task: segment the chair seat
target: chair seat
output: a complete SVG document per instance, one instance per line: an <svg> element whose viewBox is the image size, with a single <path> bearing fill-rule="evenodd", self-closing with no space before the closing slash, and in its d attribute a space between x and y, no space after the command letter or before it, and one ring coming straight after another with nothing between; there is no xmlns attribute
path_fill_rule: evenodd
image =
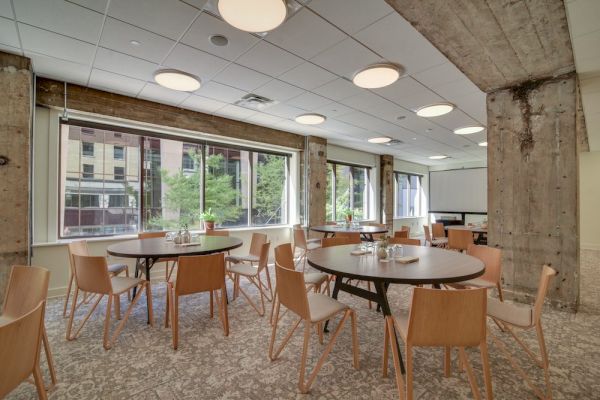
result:
<svg viewBox="0 0 600 400"><path fill-rule="evenodd" d="M118 274L126 270L129 267L125 264L121 263L115 263L117 264L112 264L108 265L108 270L110 274Z"/></svg>
<svg viewBox="0 0 600 400"><path fill-rule="evenodd" d="M227 262L228 261L235 264L239 263L248 262L256 262L260 261L258 256L247 254L249 255L229 255L225 257L225 261Z"/></svg>
<svg viewBox="0 0 600 400"><path fill-rule="evenodd" d="M320 242L307 242L307 250L313 250L321 247L321 246Z"/></svg>
<svg viewBox="0 0 600 400"><path fill-rule="evenodd" d="M512 303L502 302L495 298L488 298L487 307L487 314L489 316L516 326L523 327L528 327L533 326L533 311L531 307L527 306L519 306Z"/></svg>
<svg viewBox="0 0 600 400"><path fill-rule="evenodd" d="M258 272L258 268L255 266L245 263L237 263L239 264L234 264L229 266L228 271L229 271L235 274L237 274L245 276L256 276Z"/></svg>
<svg viewBox="0 0 600 400"><path fill-rule="evenodd" d="M328 275L324 273L315 272L313 273L305 273L304 276L304 280L306 284L313 284L318 286L319 285L328 280Z"/></svg>
<svg viewBox="0 0 600 400"><path fill-rule="evenodd" d="M139 278L116 276L111 278L111 282L113 291L113 294L120 294L128 290L133 288L142 282L143 280Z"/></svg>
<svg viewBox="0 0 600 400"><path fill-rule="evenodd" d="M495 288L496 284L490 281L483 279L479 278L475 278L467 281L457 282L458 283L449 284L450 286L461 287L487 288Z"/></svg>
<svg viewBox="0 0 600 400"><path fill-rule="evenodd" d="M314 238L312 239L308 239L306 240L307 244L314 243L319 244L320 246L321 240L320 238Z"/></svg>
<svg viewBox="0 0 600 400"><path fill-rule="evenodd" d="M346 304L340 302L326 295L318 293L308 293L308 303L310 312L311 322L319 322L328 319L334 315L349 308Z"/></svg>

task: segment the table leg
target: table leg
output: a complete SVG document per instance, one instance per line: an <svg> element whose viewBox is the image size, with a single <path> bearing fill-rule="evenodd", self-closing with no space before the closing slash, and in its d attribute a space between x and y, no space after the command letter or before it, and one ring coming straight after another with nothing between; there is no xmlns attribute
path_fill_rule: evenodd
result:
<svg viewBox="0 0 600 400"><path fill-rule="evenodd" d="M374 283L377 293L379 297L379 303L384 316L391 316L391 312L388 301L387 296L387 286L384 282L378 281L380 282L376 281L372 283ZM398 341L397 335L395 332L394 337L395 345L397 346L400 364L401 373L404 375L405 373L405 368L401 353L400 347ZM393 343L390 345L394 345Z"/></svg>
<svg viewBox="0 0 600 400"><path fill-rule="evenodd" d="M384 285L385 290L386 294L389 287L389 283L387 281ZM376 310L378 312L382 311L381 310L381 307L379 303L378 304Z"/></svg>
<svg viewBox="0 0 600 400"><path fill-rule="evenodd" d="M139 274L140 263L140 259L138 258L136 258L136 262L134 276L136 278L138 278ZM135 298L137 291L137 287L138 286L134 287L133 292L132 299Z"/></svg>
<svg viewBox="0 0 600 400"><path fill-rule="evenodd" d="M145 268L146 280L148 283L149 286L150 284L150 270L152 266L151 263L151 259L146 257L145 262ZM147 317L148 315L147 323L150 324L150 319L149 310L151 306L150 302L152 301L146 292L147 302Z"/></svg>

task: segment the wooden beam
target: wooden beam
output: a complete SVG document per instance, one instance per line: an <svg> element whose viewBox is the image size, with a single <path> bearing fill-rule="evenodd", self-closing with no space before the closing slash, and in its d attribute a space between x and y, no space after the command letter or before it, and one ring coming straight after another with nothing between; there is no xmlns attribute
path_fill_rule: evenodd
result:
<svg viewBox="0 0 600 400"><path fill-rule="evenodd" d="M98 90L68 83L67 88L67 108L73 110L105 116L114 117L157 125L199 132L226 137L298 149L304 149L304 136L212 115L185 109ZM62 108L64 104L64 82L43 78L37 78L36 93L36 101L37 105Z"/></svg>

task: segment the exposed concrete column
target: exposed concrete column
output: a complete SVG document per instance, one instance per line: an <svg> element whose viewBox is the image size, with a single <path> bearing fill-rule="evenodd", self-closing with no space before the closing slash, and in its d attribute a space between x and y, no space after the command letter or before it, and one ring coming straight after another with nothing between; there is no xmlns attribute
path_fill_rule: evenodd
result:
<svg viewBox="0 0 600 400"><path fill-rule="evenodd" d="M5 290L9 275L11 265L18 264L27 265L29 258L29 176L30 132L32 101L32 77L31 64L28 58L0 52L0 116L0 225L2 230L0 244L0 309L5 297Z"/></svg>
<svg viewBox="0 0 600 400"><path fill-rule="evenodd" d="M394 157L390 155L380 155L380 212L381 222L387 225L389 233L393 234L394 183L393 177L394 167Z"/></svg>
<svg viewBox="0 0 600 400"><path fill-rule="evenodd" d="M324 225L326 217L326 201L327 179L327 140L323 138L312 136L308 136L306 141L307 163L307 180L305 187L308 192L308 208L307 212L308 218L308 226ZM316 237L322 236L309 230L309 235Z"/></svg>

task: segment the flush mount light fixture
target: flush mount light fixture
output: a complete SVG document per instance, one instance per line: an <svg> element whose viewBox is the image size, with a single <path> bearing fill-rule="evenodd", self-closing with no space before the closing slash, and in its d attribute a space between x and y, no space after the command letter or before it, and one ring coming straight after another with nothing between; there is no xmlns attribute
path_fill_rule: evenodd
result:
<svg viewBox="0 0 600 400"><path fill-rule="evenodd" d="M453 133L460 135L464 135L476 133L480 132L484 130L483 126L476 125L474 126L467 126L454 129Z"/></svg>
<svg viewBox="0 0 600 400"><path fill-rule="evenodd" d="M448 156L444 155L433 155L435 156L430 156L429 159L436 160L440 160L448 158Z"/></svg>
<svg viewBox="0 0 600 400"><path fill-rule="evenodd" d="M295 121L301 124L310 125L317 125L323 123L326 119L326 117L320 114L310 113L309 114L305 114L299 115L295 118Z"/></svg>
<svg viewBox="0 0 600 400"><path fill-rule="evenodd" d="M190 92L199 89L201 85L200 78L188 73L172 69L163 69L155 72L154 78L157 83L162 86L173 90Z"/></svg>
<svg viewBox="0 0 600 400"><path fill-rule="evenodd" d="M137 40L130 40L130 42L129 43L134 46L140 46L141 44L142 43Z"/></svg>
<svg viewBox="0 0 600 400"><path fill-rule="evenodd" d="M388 137L372 137L374 138L369 138L368 141L369 143L380 144L384 144L390 142L392 139Z"/></svg>
<svg viewBox="0 0 600 400"><path fill-rule="evenodd" d="M377 63L369 66L357 72L353 77L353 83L357 86L362 88L373 89L387 86L398 80L404 70L400 65L389 63Z"/></svg>
<svg viewBox="0 0 600 400"><path fill-rule="evenodd" d="M487 147L488 145L487 141L483 142L478 143L479 146L483 147Z"/></svg>
<svg viewBox="0 0 600 400"><path fill-rule="evenodd" d="M238 29L248 32L257 33L266 32L274 29L284 22L287 14L287 8L284 0L218 0L218 9L221 16L227 23Z"/></svg>
<svg viewBox="0 0 600 400"><path fill-rule="evenodd" d="M421 107L416 110L416 114L421 117L435 117L447 114L453 110L455 106L450 103L437 103Z"/></svg>

